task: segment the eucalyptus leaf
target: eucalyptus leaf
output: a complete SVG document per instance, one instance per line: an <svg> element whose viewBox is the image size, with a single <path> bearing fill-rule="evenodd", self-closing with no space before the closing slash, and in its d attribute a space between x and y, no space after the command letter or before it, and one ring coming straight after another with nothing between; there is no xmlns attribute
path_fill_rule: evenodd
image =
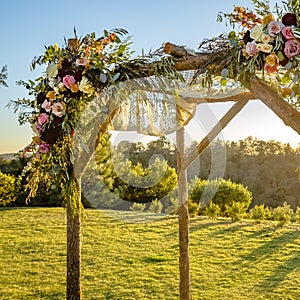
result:
<svg viewBox="0 0 300 300"><path fill-rule="evenodd" d="M120 77L120 73L116 73L113 77L112 80L115 81Z"/></svg>
<svg viewBox="0 0 300 300"><path fill-rule="evenodd" d="M289 70L289 68L290 70L293 66L292 62L288 62L285 66L285 69Z"/></svg>
<svg viewBox="0 0 300 300"><path fill-rule="evenodd" d="M103 73L101 73L100 76L100 80L102 83L106 83L107 81L107 76Z"/></svg>
<svg viewBox="0 0 300 300"><path fill-rule="evenodd" d="M221 76L224 77L228 77L228 70L229 69L225 68L221 71Z"/></svg>

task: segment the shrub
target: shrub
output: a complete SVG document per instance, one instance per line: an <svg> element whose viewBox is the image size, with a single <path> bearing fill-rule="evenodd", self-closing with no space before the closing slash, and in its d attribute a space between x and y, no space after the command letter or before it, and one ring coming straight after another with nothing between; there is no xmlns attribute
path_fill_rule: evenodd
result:
<svg viewBox="0 0 300 300"><path fill-rule="evenodd" d="M295 222L300 223L300 207L297 207L296 212L295 210L294 218Z"/></svg>
<svg viewBox="0 0 300 300"><path fill-rule="evenodd" d="M148 210L148 211L153 213L160 214L162 212L163 206L161 202L156 199L156 200L152 202Z"/></svg>
<svg viewBox="0 0 300 300"><path fill-rule="evenodd" d="M216 219L220 214L221 213L221 209L220 209L219 205L215 204L211 201L208 206L207 205L204 211L204 214L207 216L212 219Z"/></svg>
<svg viewBox="0 0 300 300"><path fill-rule="evenodd" d="M226 205L226 211L227 215L231 218L232 222L237 222L239 221L245 216L247 208L244 203L240 202L234 202L230 205Z"/></svg>
<svg viewBox="0 0 300 300"><path fill-rule="evenodd" d="M211 201L215 204L219 206L221 216L229 216L226 210L226 206L229 207L234 203L242 203L243 209L247 210L252 200L252 194L246 187L241 184L234 183L230 180L220 179L216 179L211 181L195 178L191 183L189 187L190 189L190 198L192 202L199 204L200 208L205 206Z"/></svg>
<svg viewBox="0 0 300 300"><path fill-rule="evenodd" d="M194 202L190 201L188 201L188 208L189 216L192 218L196 216L198 212L198 204Z"/></svg>
<svg viewBox="0 0 300 300"><path fill-rule="evenodd" d="M130 206L130 210L132 211L136 211L136 212L140 211L140 212L145 210L146 204L138 203L134 203Z"/></svg>
<svg viewBox="0 0 300 300"><path fill-rule="evenodd" d="M17 182L15 176L6 174L1 173L0 171L0 206L4 206L8 205L12 203L16 200L17 196L18 190Z"/></svg>
<svg viewBox="0 0 300 300"><path fill-rule="evenodd" d="M250 218L255 220L258 224L259 223L264 220L272 218L271 217L271 212L269 208L264 206L264 204L260 205L257 205L250 209L249 214Z"/></svg>
<svg viewBox="0 0 300 300"><path fill-rule="evenodd" d="M277 221L279 226L283 226L286 224L291 222L291 219L293 215L293 210L292 210L290 205L285 202L284 201L283 206L279 206L275 208L274 208L273 212L274 220Z"/></svg>

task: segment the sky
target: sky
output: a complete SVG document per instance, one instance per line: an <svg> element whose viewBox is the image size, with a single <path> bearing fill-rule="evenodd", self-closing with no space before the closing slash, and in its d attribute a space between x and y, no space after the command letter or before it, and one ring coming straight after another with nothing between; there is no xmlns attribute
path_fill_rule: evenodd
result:
<svg viewBox="0 0 300 300"><path fill-rule="evenodd" d="M112 1L92 0L79 1L75 0L53 0L49 1L33 0L2 0L1 5L0 31L1 29L0 67L8 65L8 88L0 87L0 153L15 153L30 143L32 135L31 128L27 125L19 126L17 117L12 108L6 108L9 101L28 96L25 89L16 85L16 81L34 79L38 77L43 70L31 71L30 64L33 58L40 55L44 52L44 47L55 44L64 45L64 38L72 38L75 26L78 36L83 36L88 33L95 32L100 36L104 29L123 28L128 31L132 41L132 48L138 57L142 51L157 50L165 41L195 49L202 40L230 31L230 27L216 21L218 12L231 12L235 4L251 8L251 0L220 1L194 0L181 1L177 0L154 0L150 1L134 0L123 1L119 0ZM281 141L296 146L300 141L299 135L288 127L267 108L257 100L249 103L237 117L223 131L222 138L229 140L239 140L251 135L260 139ZM207 108L199 106L196 121L201 120L208 108L216 118L212 118L212 122L223 115L231 104L214 104ZM195 140L200 140L194 127L198 124L193 122L188 129ZM210 124L201 124L202 127L208 128Z"/></svg>

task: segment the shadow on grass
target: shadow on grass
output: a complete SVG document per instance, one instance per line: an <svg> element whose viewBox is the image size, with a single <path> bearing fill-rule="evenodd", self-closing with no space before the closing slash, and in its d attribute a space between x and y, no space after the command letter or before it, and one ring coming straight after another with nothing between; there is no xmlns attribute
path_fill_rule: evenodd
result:
<svg viewBox="0 0 300 300"><path fill-rule="evenodd" d="M241 256L241 263L245 263L246 260L247 264L251 262L255 263L259 260L263 259L265 257L269 257L273 253L281 249L287 244L294 242L296 239L300 237L300 232L298 231L290 231L288 232L283 232L267 241L266 241L258 247L255 248L250 252L245 255ZM275 232L272 233L275 234Z"/></svg>
<svg viewBox="0 0 300 300"><path fill-rule="evenodd" d="M287 279L289 279L289 274L297 270L297 274L299 274L300 270L300 250L292 252L293 253L291 257L281 264L278 265L273 271L271 275L267 277L263 280L258 283L255 287L255 288L259 294L260 293L265 292L267 286L270 293L271 292L272 292L281 285ZM300 296L299 293L299 289L298 287L298 291L293 290L293 293L297 294L299 297L297 298L285 298L288 299L299 299Z"/></svg>

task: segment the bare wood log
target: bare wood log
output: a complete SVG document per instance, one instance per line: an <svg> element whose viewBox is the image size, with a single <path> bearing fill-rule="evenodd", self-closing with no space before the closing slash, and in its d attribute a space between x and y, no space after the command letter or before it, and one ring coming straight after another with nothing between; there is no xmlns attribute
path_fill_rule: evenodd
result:
<svg viewBox="0 0 300 300"><path fill-rule="evenodd" d="M169 42L166 42L164 46L164 51L165 53L173 56L174 57L179 58L187 56L189 56L189 54L187 50L182 46L178 46L173 44Z"/></svg>
<svg viewBox="0 0 300 300"><path fill-rule="evenodd" d="M236 102L229 110L213 128L202 141L198 144L196 148L183 162L182 168L187 169L190 164L195 160L197 156L203 152L206 148L213 140L228 124L241 110L248 102L250 100L246 99L243 99L243 100Z"/></svg>
<svg viewBox="0 0 300 300"><path fill-rule="evenodd" d="M250 79L250 91L267 106L283 121L285 125L289 126L293 129L300 135L300 112L298 111L277 94L278 93L273 89L266 83L265 83L256 76L252 76Z"/></svg>
<svg viewBox="0 0 300 300"><path fill-rule="evenodd" d="M179 258L180 288L180 300L191 300L191 286L189 254L189 223L188 200L187 177L187 170L182 167L182 163L184 155L184 126L176 131L177 149L177 165L178 187L178 193L179 207L178 211L179 249Z"/></svg>

